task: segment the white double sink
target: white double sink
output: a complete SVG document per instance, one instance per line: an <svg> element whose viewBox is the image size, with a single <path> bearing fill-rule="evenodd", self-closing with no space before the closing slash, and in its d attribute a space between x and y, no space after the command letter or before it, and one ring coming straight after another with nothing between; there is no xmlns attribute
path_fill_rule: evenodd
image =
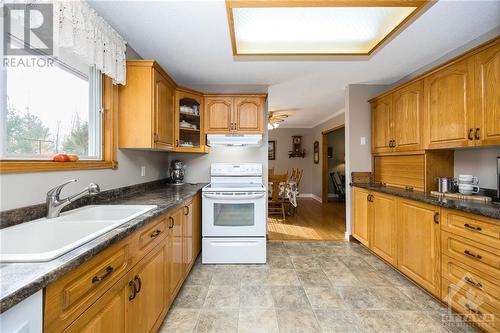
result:
<svg viewBox="0 0 500 333"><path fill-rule="evenodd" d="M59 217L50 219L43 218L6 228L0 230L0 262L42 262L49 261L66 253L141 215L157 207L153 205L91 205L63 213Z"/></svg>

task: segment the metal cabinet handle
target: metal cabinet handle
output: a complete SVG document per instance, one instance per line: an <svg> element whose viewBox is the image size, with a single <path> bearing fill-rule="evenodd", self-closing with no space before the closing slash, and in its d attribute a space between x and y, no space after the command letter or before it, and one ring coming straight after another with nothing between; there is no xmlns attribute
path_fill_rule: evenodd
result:
<svg viewBox="0 0 500 333"><path fill-rule="evenodd" d="M474 309L467 303L465 303L464 306L468 311L477 315L482 316L482 312L478 310Z"/></svg>
<svg viewBox="0 0 500 333"><path fill-rule="evenodd" d="M396 140L392 140L393 142L393 143L392 147L395 148L397 144L396 145Z"/></svg>
<svg viewBox="0 0 500 333"><path fill-rule="evenodd" d="M101 281L111 274L113 272L114 268L111 266L109 266L105 268L105 273L99 276L99 275L94 276L92 279L92 283L96 283Z"/></svg>
<svg viewBox="0 0 500 333"><path fill-rule="evenodd" d="M469 140L473 140L474 139L472 134L473 134L474 129L472 128L470 128L468 132L468 138Z"/></svg>
<svg viewBox="0 0 500 333"><path fill-rule="evenodd" d="M128 299L130 300L128 301L133 301L131 300L135 299L137 293L136 290L136 286L134 281L129 281L129 284L128 284L132 291L132 295L130 295Z"/></svg>
<svg viewBox="0 0 500 333"><path fill-rule="evenodd" d="M481 288L482 288L482 284L479 282L474 281L470 278L467 276L464 277L464 281L465 281L470 284L476 287Z"/></svg>
<svg viewBox="0 0 500 333"><path fill-rule="evenodd" d="M175 223L174 218L170 216L169 219L170 223L169 224L169 229L172 229L173 228Z"/></svg>
<svg viewBox="0 0 500 333"><path fill-rule="evenodd" d="M187 215L185 216L189 215L190 211L190 207L188 206L184 206L185 210L184 215Z"/></svg>
<svg viewBox="0 0 500 333"><path fill-rule="evenodd" d="M434 222L435 224L439 224L439 213L437 212L435 212L434 217Z"/></svg>
<svg viewBox="0 0 500 333"><path fill-rule="evenodd" d="M465 227L472 230L476 231L480 231L483 229L480 227L474 226L470 224L466 223L465 222L464 227Z"/></svg>
<svg viewBox="0 0 500 333"><path fill-rule="evenodd" d="M480 140L480 128L476 128L474 136L476 140Z"/></svg>
<svg viewBox="0 0 500 333"><path fill-rule="evenodd" d="M372 202L373 202L373 200L374 196L370 194L367 196L367 201Z"/></svg>
<svg viewBox="0 0 500 333"><path fill-rule="evenodd" d="M156 238L161 232L161 230L157 229L150 234L150 238Z"/></svg>
<svg viewBox="0 0 500 333"><path fill-rule="evenodd" d="M482 256L477 254L472 253L468 250L465 250L464 253L465 254L473 258L480 260L482 259Z"/></svg>
<svg viewBox="0 0 500 333"><path fill-rule="evenodd" d="M137 274L134 278L134 290L136 294L140 293L140 292L142 288L142 281L141 279ZM137 286L136 284L137 281Z"/></svg>

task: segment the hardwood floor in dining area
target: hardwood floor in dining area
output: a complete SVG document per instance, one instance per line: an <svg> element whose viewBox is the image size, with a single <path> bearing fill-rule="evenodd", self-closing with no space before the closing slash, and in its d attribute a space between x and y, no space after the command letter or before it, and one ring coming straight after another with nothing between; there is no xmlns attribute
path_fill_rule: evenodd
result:
<svg viewBox="0 0 500 333"><path fill-rule="evenodd" d="M313 199L305 198L300 198L294 215L286 217L285 221L279 216L274 216L268 217L268 239L273 240L343 240L345 236L345 202L336 202L321 203Z"/></svg>

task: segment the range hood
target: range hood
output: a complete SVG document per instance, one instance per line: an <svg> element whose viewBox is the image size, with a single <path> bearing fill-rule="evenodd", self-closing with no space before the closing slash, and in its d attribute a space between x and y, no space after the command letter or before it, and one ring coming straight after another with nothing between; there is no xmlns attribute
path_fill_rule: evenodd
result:
<svg viewBox="0 0 500 333"><path fill-rule="evenodd" d="M262 141L262 134L207 134L207 144L212 147L225 146L260 146Z"/></svg>

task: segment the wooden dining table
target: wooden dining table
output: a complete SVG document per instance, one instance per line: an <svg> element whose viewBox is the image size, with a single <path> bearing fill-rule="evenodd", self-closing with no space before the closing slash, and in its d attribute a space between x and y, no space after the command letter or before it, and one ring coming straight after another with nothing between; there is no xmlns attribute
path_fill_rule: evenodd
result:
<svg viewBox="0 0 500 333"><path fill-rule="evenodd" d="M281 182L279 185L279 196L288 199L291 205L295 207L297 207L297 198L299 194L297 183L294 181L288 181L285 186L285 182ZM273 182L268 182L268 196L270 197L272 196L273 188Z"/></svg>

